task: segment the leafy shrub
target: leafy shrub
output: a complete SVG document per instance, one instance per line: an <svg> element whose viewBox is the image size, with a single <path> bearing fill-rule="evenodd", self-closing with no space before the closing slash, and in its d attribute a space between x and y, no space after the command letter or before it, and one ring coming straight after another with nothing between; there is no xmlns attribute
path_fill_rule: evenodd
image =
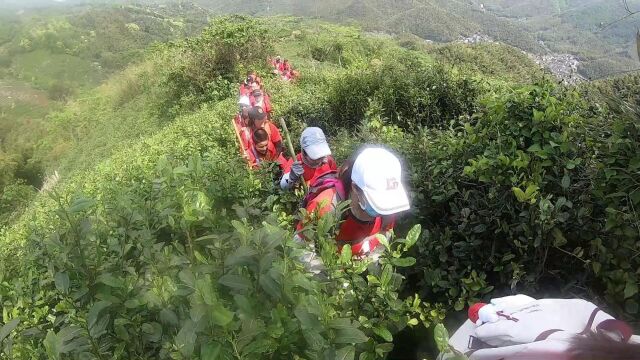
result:
<svg viewBox="0 0 640 360"><path fill-rule="evenodd" d="M168 71L164 85L166 89L166 103L162 106L168 110L167 116L174 116L179 109L191 109L204 101L219 101L234 94L237 81L244 76L245 69L264 69L266 65L264 60L269 53L270 45L268 34L263 25L257 20L240 16L230 16L216 19L203 33L200 37L171 45L178 50L172 55L181 59Z"/></svg>
<svg viewBox="0 0 640 360"><path fill-rule="evenodd" d="M47 92L49 98L56 101L64 101L70 98L74 93L74 87L70 84L58 81L56 81L49 86Z"/></svg>
<svg viewBox="0 0 640 360"><path fill-rule="evenodd" d="M481 91L480 85L468 78L457 76L443 66L426 63L423 59L415 59L403 56L384 58L366 69L358 68L340 73L333 79L327 92L328 119L326 121L328 128L343 127L351 130L362 121L370 101L374 100L382 106L383 114L391 123L396 124L405 129L413 130L423 127L447 127L450 121L472 113L475 107L475 103Z"/></svg>
<svg viewBox="0 0 640 360"><path fill-rule="evenodd" d="M412 297L400 301L397 294L402 278L393 271L394 266L409 266L416 259L401 257L419 238L420 228L413 229L406 238L387 244L389 251L378 269L367 262L352 261L347 248L339 258L335 246L325 248L328 280L322 283L312 279L295 259L297 251L288 223L292 218L276 216L278 205L274 196L262 203L243 198L255 187L242 171L232 171L235 166L216 156L203 160L194 155L187 164L161 160L152 179L139 185L112 184L109 190L114 194L99 204L90 198L53 195L58 207L59 226L53 232L37 231L25 254L32 265L14 278L14 286L1 287L5 310L10 318L20 318L19 332L27 328L30 335L10 337L11 347L4 350L9 357L26 358L40 352L42 343L48 357L179 358L242 357L249 358L279 357L332 358L363 353L360 358L381 358L392 349L393 334L404 327L442 320L441 310ZM326 217L313 231L313 240L332 245L337 222ZM223 174L233 188L221 189L217 174ZM242 201L235 207L235 214L227 212L226 201ZM36 305L28 302L35 297L40 299Z"/></svg>
<svg viewBox="0 0 640 360"><path fill-rule="evenodd" d="M586 284L592 292L585 296L596 297L597 289L607 283L608 305L625 304L627 314L635 314L638 294L626 282L635 280L635 274L622 269L635 268L622 253L620 246L633 249L638 235L630 231L636 218L618 216L630 208L628 197L615 195L629 192L629 179L593 158L618 159L624 169L631 167L633 156L620 154L608 156L612 143L619 144L622 152L630 143L626 130L619 134L626 139L602 137L603 118L587 112L575 92L567 92L549 85L522 88L507 96L497 95L485 101L483 111L463 126L442 132L423 134L405 148L414 150L406 154L414 168L412 177L418 198L416 214L430 231L417 246L422 261L412 275L428 298L447 301L457 309L497 288L499 292L532 291L541 294L558 288L575 286L574 291ZM613 236L611 229L627 234L630 242L604 242ZM610 183L604 174L620 177L621 183L603 189L601 183ZM604 266L612 271L604 277L601 272Z"/></svg>
<svg viewBox="0 0 640 360"><path fill-rule="evenodd" d="M639 129L640 110L623 103L623 108L616 108L616 117L609 126L611 133L603 139L594 158L593 190L594 198L599 211L593 215L600 221L602 232L585 246L590 269L597 280L598 289L604 292L607 302L618 306L617 311L624 311L634 318L638 316L640 298L637 285L639 278L636 270L640 264L637 259L640 252L638 226L640 219L636 209L640 203L640 177L637 170L640 165L637 148L640 141ZM598 134L602 134L599 128L591 129Z"/></svg>
<svg viewBox="0 0 640 360"><path fill-rule="evenodd" d="M543 75L543 70L521 51L517 49L503 44L482 43L473 45L461 44L450 44L438 47L432 51L437 59L445 63L465 70L471 73L476 74L480 73L495 78L502 78L513 82L522 83L528 83L539 81Z"/></svg>
<svg viewBox="0 0 640 360"><path fill-rule="evenodd" d="M25 184L22 179L18 179L0 189L0 228L9 224L27 208L27 207L34 198L36 194L35 190L32 186Z"/></svg>

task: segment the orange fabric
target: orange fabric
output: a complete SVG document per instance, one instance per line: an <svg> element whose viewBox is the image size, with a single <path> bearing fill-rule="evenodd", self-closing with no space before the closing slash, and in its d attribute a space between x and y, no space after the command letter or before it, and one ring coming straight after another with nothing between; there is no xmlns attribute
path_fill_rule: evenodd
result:
<svg viewBox="0 0 640 360"><path fill-rule="evenodd" d="M279 69L280 73L284 73L290 70L291 68L291 67L290 63L286 63L282 62L279 66L278 71Z"/></svg>
<svg viewBox="0 0 640 360"><path fill-rule="evenodd" d="M360 242L371 236L391 230L395 224L393 218L388 224L384 224L383 217L377 217L371 222L363 222L354 217L349 210L340 226L336 241L343 243L338 245L340 250L345 243L351 243L354 254L358 254L361 250L361 246ZM337 191L334 187L322 192L309 202L306 209L309 214L315 211L318 217L320 217L330 212L335 210L334 202L337 201ZM301 231L310 219L306 219L298 223L297 230ZM371 250L379 244L377 241L371 244Z"/></svg>
<svg viewBox="0 0 640 360"><path fill-rule="evenodd" d="M248 96L251 94L251 90L250 85L247 85L243 83L243 84L240 85L239 92L240 96Z"/></svg>
<svg viewBox="0 0 640 360"><path fill-rule="evenodd" d="M270 140L273 144L275 144L279 142L282 142L282 137L280 131L277 126L270 121L268 121L263 127L267 132L269 134Z"/></svg>
<svg viewBox="0 0 640 360"><path fill-rule="evenodd" d="M250 101L251 106L261 106L263 110L267 113L271 113L272 109L272 108L269 95L265 93L263 93L263 98L262 103L258 103L253 95L249 95Z"/></svg>
<svg viewBox="0 0 640 360"><path fill-rule="evenodd" d="M334 203L333 203L337 195L337 190L334 188L330 188L320 193L313 199L307 204L306 210L308 214L316 213L319 218L330 212L335 210ZM311 219L304 219L298 223L296 227L298 232L302 231L306 223Z"/></svg>

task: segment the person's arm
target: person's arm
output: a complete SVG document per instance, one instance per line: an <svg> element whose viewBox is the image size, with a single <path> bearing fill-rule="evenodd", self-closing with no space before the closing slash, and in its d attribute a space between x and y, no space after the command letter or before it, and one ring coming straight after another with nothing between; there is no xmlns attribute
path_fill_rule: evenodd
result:
<svg viewBox="0 0 640 360"><path fill-rule="evenodd" d="M282 190L287 190L291 189L294 185L298 183L302 177L304 173L304 168L301 162L297 161L292 163L290 171L283 175L280 181L280 186Z"/></svg>

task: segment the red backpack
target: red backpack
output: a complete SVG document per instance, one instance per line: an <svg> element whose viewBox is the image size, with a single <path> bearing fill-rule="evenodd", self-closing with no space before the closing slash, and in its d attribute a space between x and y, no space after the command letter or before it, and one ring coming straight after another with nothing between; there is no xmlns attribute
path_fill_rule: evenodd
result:
<svg viewBox="0 0 640 360"><path fill-rule="evenodd" d="M313 183L309 185L309 189L307 193L301 202L300 207L306 209L309 203L314 199L321 193L326 190L333 188L335 189L340 200L344 200L346 196L344 186L343 184L337 176L337 171L333 170L321 176L316 179Z"/></svg>

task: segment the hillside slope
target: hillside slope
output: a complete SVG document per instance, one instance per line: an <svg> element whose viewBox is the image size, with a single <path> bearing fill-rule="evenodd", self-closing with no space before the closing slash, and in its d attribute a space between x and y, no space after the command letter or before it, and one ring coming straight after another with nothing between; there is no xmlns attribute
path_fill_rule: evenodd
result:
<svg viewBox="0 0 640 360"><path fill-rule="evenodd" d="M216 12L258 15L288 14L326 19L346 23L356 22L366 29L390 32L398 34L411 33L426 39L442 42L452 41L478 33L487 35L494 39L535 54L574 54L581 60L580 72L588 78L597 78L637 68L637 57L633 52L635 44L633 36L637 22L632 18L601 31L599 27L601 23L608 23L624 16L625 10L621 3L606 0L582 1L501 1L421 0L403 1L357 0L316 2L307 0L299 1L275 0L264 2L249 1L198 0L198 3ZM629 1L632 7L640 7L640 1Z"/></svg>
<svg viewBox="0 0 640 360"><path fill-rule="evenodd" d="M143 125L145 117L143 113L136 114L138 126L132 126L123 120L119 124L121 131L114 131L101 121L99 109L105 109L104 103L94 107L92 116L73 118L65 124L55 124L59 117L46 117L65 106L66 102L81 94L79 101L67 107L73 110L85 103L82 98L97 96L88 92L129 64L140 60L145 52L154 42L178 39L201 30L208 23L208 12L190 4L173 4L163 6L156 5L118 6L109 5L95 6L69 6L28 10L17 15L0 11L0 173L0 225L10 222L23 210L47 176L57 171L64 176L68 175L67 164L60 160L75 144L78 152L83 144L91 144L88 151L82 151L85 157L102 150L102 156L110 155L110 146L103 146L105 133L119 134L119 139L134 139L153 130ZM103 130L92 140L84 138L88 126ZM160 124L155 121L151 127L154 131ZM76 162L72 166L79 169L80 163Z"/></svg>
<svg viewBox="0 0 640 360"><path fill-rule="evenodd" d="M637 326L639 258L627 254L639 251L636 205L640 204L637 113L616 109L597 96L586 101L577 90L560 87L517 50L500 44L427 46L422 43L366 35L356 28L286 17L256 19L235 16L217 19L197 37L158 46L141 61L53 115L54 136L67 132L74 142L60 159L70 172L50 193L41 193L17 222L0 230L0 286L6 337L1 350L9 358L232 359L432 358L434 349L424 329L476 301L515 292L538 296L587 296L609 312ZM292 241L300 194L280 192L273 181L278 171L271 166L250 173L238 153L230 121L236 111L236 86L250 69L258 69L272 98L275 118L286 117L294 139L307 124L324 127L337 161L342 162L364 143L381 143L403 156L413 209L400 218L379 266L336 252L334 241L337 218L329 216L306 229L327 265L327 279L313 277L297 262L301 248ZM266 58L278 53L290 59L303 76L292 85L269 76Z"/></svg>

